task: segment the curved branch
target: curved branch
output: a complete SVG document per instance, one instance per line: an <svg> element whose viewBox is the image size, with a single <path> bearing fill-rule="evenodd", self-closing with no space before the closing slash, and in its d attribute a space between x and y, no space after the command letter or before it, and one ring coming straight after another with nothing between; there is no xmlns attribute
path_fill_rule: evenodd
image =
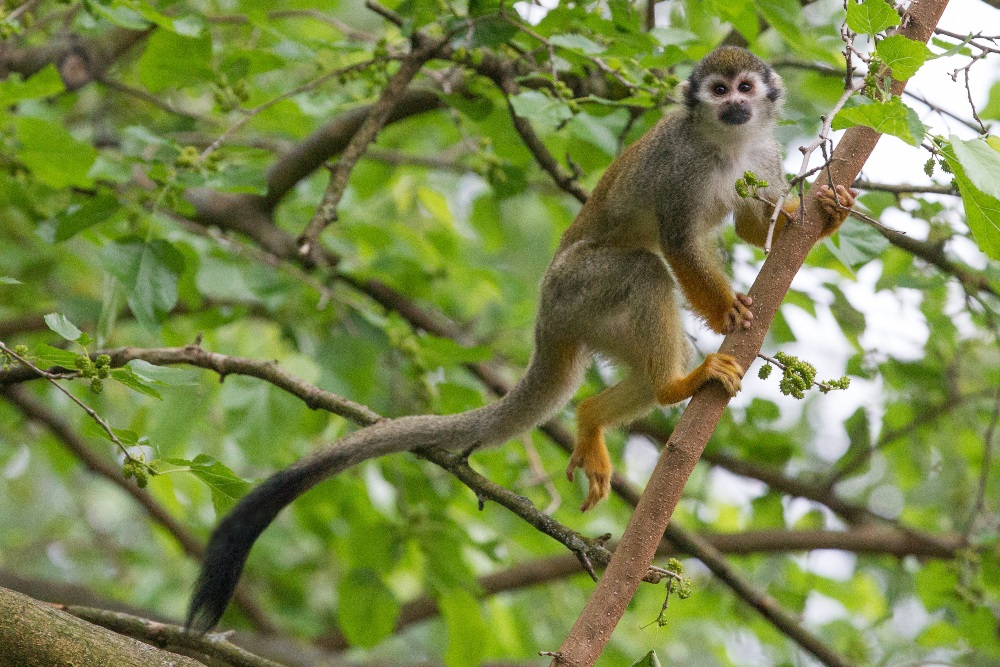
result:
<svg viewBox="0 0 1000 667"><path fill-rule="evenodd" d="M136 44L146 38L155 28L151 27L144 30L132 30L115 27L99 37L81 39L74 34L57 38L41 46L18 48L5 44L0 49L0 79L6 78L11 73L19 73L25 80L52 62L56 66L67 90L76 90L89 83L102 77L109 67Z"/></svg>

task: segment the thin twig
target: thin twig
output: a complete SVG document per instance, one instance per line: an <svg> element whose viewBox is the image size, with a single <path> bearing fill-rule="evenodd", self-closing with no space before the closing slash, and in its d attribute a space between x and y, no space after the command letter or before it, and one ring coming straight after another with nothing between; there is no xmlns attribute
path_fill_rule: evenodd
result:
<svg viewBox="0 0 1000 667"><path fill-rule="evenodd" d="M935 194L959 196L958 191L951 185L934 184L926 185L895 184L879 183L857 178L854 182L851 187L857 189L871 191L878 191L896 194Z"/></svg>
<svg viewBox="0 0 1000 667"><path fill-rule="evenodd" d="M50 373L37 367L27 359L15 352L0 340L0 351L19 362L40 377L48 381L82 409L98 424L112 442L117 445L127 460L140 465L152 472L148 465L143 461L132 456L126 447L116 435L113 430L99 414L62 385L59 380L68 378L65 374Z"/></svg>
<svg viewBox="0 0 1000 667"><path fill-rule="evenodd" d="M401 61L399 69L393 74L379 98L372 107L364 121L342 153L339 160L331 169L330 181L320 205L298 240L299 252L302 257L311 257L319 234L338 217L337 208L346 188L351 173L358 160L375 138L402 97L410 83L426 62L434 56L439 47L446 43L443 39L423 43ZM415 37L414 42L420 41Z"/></svg>
<svg viewBox="0 0 1000 667"><path fill-rule="evenodd" d="M973 529L977 518L983 510L985 503L985 497L992 465L994 446L994 440L1000 420L1000 388L998 388L994 404L990 422L983 436L984 445L983 456L978 484L976 497L964 532L967 538Z"/></svg>
<svg viewBox="0 0 1000 667"><path fill-rule="evenodd" d="M275 105L294 96L311 90L331 79L348 73L362 71L375 64L378 59L370 59L365 61L350 65L324 74L292 90L286 92L244 112L244 117L229 127L216 139L204 149L200 155L200 159L204 161L216 150L235 132L240 129L256 116Z"/></svg>
<svg viewBox="0 0 1000 667"><path fill-rule="evenodd" d="M822 123L820 131L816 139L806 146L801 146L799 149L803 156L799 172L791 182L792 185L801 184L811 173L825 168L826 164L822 165L817 169L810 170L808 166L813 153L828 140L832 124L832 119L848 100L852 96L863 87L863 82L855 82L845 89L841 97L828 113L821 117ZM765 241L764 252L769 253L772 246L774 233L779 216L783 213L783 206L791 190L787 189L783 191L773 209Z"/></svg>
<svg viewBox="0 0 1000 667"><path fill-rule="evenodd" d="M29 0L11 11L3 19L10 22L17 20L21 15L31 11L41 3L41 0Z"/></svg>

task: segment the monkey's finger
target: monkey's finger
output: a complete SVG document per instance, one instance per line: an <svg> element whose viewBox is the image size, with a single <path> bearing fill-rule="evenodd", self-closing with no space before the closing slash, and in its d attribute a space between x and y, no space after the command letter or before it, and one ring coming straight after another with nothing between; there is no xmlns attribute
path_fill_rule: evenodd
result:
<svg viewBox="0 0 1000 667"><path fill-rule="evenodd" d="M753 300L749 295L741 293L736 293L736 299L740 301L744 306L749 307L753 305Z"/></svg>
<svg viewBox="0 0 1000 667"><path fill-rule="evenodd" d="M575 475L575 469L580 465L571 457L566 472L567 479L571 482L574 481Z"/></svg>
<svg viewBox="0 0 1000 667"><path fill-rule="evenodd" d="M589 488L587 497L581 507L582 512L589 510L610 494L610 473L599 471L587 471L587 475L589 482Z"/></svg>

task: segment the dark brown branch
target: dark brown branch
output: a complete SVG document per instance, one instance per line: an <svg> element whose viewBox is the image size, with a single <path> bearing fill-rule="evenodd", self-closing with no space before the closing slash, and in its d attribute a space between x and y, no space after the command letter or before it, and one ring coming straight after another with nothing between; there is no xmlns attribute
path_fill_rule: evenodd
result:
<svg viewBox="0 0 1000 667"><path fill-rule="evenodd" d="M12 73L18 73L24 78L28 78L50 63L56 65L64 84L68 90L75 90L101 77L109 67L136 44L146 38L153 29L133 30L114 28L99 37L81 39L74 35L56 38L43 45L35 47L17 47L6 43L0 49L0 79L4 79Z"/></svg>
<svg viewBox="0 0 1000 667"><path fill-rule="evenodd" d="M703 561L701 555L710 550L718 554L749 555L772 553L781 554L822 549L832 549L859 554L951 559L963 545L961 536L949 536L938 540L939 544L930 544L891 528L868 525L844 531L818 530L786 530L782 529L747 531L735 533L696 533L692 542L687 531L682 531L676 541L664 538L657 549L657 558L692 556ZM573 554L564 553L517 564L479 578L478 585L484 597L550 583L583 573L578 558ZM437 615L439 611L435 599L429 596L421 596L403 604L393 632L398 633L410 626ZM326 633L317 643L322 647L334 651L344 651L349 645L340 631ZM713 566L726 571L733 569L727 564L710 559ZM742 591L752 599L762 594L758 591ZM612 552L617 544L608 543L608 547Z"/></svg>
<svg viewBox="0 0 1000 667"><path fill-rule="evenodd" d="M974 292L979 291L984 292L1000 297L1000 294L990 283L986 276L948 258L944 250L944 243L937 243L929 241L922 241L886 228L875 228L891 243L958 279L967 290Z"/></svg>
<svg viewBox="0 0 1000 667"><path fill-rule="evenodd" d="M861 179L856 179L852 185L853 188L870 191L878 191L887 192L895 194L924 194L959 195L957 189L950 185L940 185L936 184L926 185L918 185L896 184L877 183Z"/></svg>

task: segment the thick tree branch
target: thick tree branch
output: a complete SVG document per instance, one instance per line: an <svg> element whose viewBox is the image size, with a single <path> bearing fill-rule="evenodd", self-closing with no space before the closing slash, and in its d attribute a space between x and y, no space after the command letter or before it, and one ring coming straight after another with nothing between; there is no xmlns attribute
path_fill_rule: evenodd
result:
<svg viewBox="0 0 1000 667"><path fill-rule="evenodd" d="M255 655L232 644L220 633L201 634L188 632L182 625L153 621L127 613L74 605L59 605L58 608L75 617L112 631L176 653L197 655L204 662L211 661L235 667L283 667L278 663Z"/></svg>
<svg viewBox="0 0 1000 667"><path fill-rule="evenodd" d="M633 595L679 500L684 486L730 398L719 384L708 383L693 397L665 448L608 568L552 663L582 667L594 665ZM813 245L821 236L823 216L813 189L803 203L805 218L802 224L792 225L785 229L749 292L753 301L754 327L727 336L720 351L733 355L744 368L748 368L760 350L767 330L796 273ZM848 129L833 153L826 175L833 183L847 185L854 181L880 136L866 127ZM926 43L945 8L948 0L914 0L904 15L902 35ZM895 82L893 93L900 94L906 82ZM841 659L827 664L846 664Z"/></svg>
<svg viewBox="0 0 1000 667"><path fill-rule="evenodd" d="M2 664L21 667L45 667L53 665L114 665L118 667L203 667L203 663L193 659L164 651L139 641L93 625L44 603L39 602L19 593L0 588L0 660Z"/></svg>

